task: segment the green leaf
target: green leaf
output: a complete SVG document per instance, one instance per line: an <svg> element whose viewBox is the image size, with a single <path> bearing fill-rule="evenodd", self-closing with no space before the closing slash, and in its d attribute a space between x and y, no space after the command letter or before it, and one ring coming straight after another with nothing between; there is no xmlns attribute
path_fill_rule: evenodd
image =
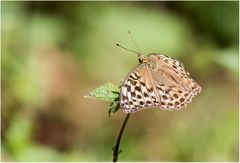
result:
<svg viewBox="0 0 240 163"><path fill-rule="evenodd" d="M111 112L112 113L113 113L117 112L120 107L119 102L119 97L115 99L116 100L112 102L109 107L109 111L108 112L110 117Z"/></svg>
<svg viewBox="0 0 240 163"><path fill-rule="evenodd" d="M114 113L118 111L120 107L119 108L119 103L120 91L119 86L117 86L111 83L106 83L108 84L102 85L100 86L93 91L90 92L88 96L85 96L85 98L89 98L94 99L105 101L111 102L109 107L109 111L108 112L110 117L111 112L112 113Z"/></svg>
<svg viewBox="0 0 240 163"><path fill-rule="evenodd" d="M108 84L102 85L100 86L93 91L90 92L88 96L85 96L85 98L92 98L100 100L112 102L117 98L119 97L119 87L111 83L106 83Z"/></svg>

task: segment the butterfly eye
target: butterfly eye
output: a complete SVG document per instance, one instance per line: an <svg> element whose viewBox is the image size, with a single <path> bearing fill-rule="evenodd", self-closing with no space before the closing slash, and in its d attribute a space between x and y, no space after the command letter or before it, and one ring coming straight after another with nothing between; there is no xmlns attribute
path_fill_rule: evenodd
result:
<svg viewBox="0 0 240 163"><path fill-rule="evenodd" d="M142 63L146 62L146 57L142 55L141 54L138 58L139 62Z"/></svg>

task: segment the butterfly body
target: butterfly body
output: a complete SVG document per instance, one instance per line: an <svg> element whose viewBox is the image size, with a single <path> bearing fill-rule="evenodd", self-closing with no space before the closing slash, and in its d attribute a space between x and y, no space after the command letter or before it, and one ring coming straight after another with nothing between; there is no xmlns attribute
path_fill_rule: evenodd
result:
<svg viewBox="0 0 240 163"><path fill-rule="evenodd" d="M139 55L138 57L140 64L131 70L125 79L122 85L120 95L120 106L122 110L126 113L133 113L143 109L152 108L158 108L166 110L174 110L179 109L184 107L191 102L192 98L198 94L201 90L201 87L193 80L180 62L174 59L164 55L154 53L147 56Z"/></svg>

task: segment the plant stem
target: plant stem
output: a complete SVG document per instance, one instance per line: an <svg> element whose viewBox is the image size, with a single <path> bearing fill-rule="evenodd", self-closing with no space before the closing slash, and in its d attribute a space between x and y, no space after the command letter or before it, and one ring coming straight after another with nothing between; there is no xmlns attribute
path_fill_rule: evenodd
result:
<svg viewBox="0 0 240 163"><path fill-rule="evenodd" d="M121 151L121 149L119 152L119 148L122 135L128 120L131 114L129 113L128 113L125 118L124 122L123 123L117 139L116 144L113 149L113 162L117 162L118 160L118 156Z"/></svg>

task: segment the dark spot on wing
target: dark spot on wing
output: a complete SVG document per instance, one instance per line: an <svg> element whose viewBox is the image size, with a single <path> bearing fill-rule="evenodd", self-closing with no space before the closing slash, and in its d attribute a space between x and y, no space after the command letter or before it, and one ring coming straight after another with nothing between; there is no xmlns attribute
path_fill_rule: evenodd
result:
<svg viewBox="0 0 240 163"><path fill-rule="evenodd" d="M151 94L153 92L153 88L152 87L148 89L147 89Z"/></svg>
<svg viewBox="0 0 240 163"><path fill-rule="evenodd" d="M167 63L169 63L169 61L167 60L163 60Z"/></svg>
<svg viewBox="0 0 240 163"><path fill-rule="evenodd" d="M132 73L129 77L135 80L137 80L141 77L139 76L137 76L134 72L135 76L134 76Z"/></svg>
<svg viewBox="0 0 240 163"><path fill-rule="evenodd" d="M143 86L145 86L147 85L143 82L141 82L139 83Z"/></svg>
<svg viewBox="0 0 240 163"><path fill-rule="evenodd" d="M132 72L136 75L135 76L139 78L140 77L136 72Z"/></svg>
<svg viewBox="0 0 240 163"><path fill-rule="evenodd" d="M138 83L134 80L130 79L127 80L130 81L132 85L136 85Z"/></svg>
<svg viewBox="0 0 240 163"><path fill-rule="evenodd" d="M162 98L166 100L167 98L167 96L166 95L161 96L164 97Z"/></svg>
<svg viewBox="0 0 240 163"><path fill-rule="evenodd" d="M136 91L141 92L141 88L137 86L135 88Z"/></svg>
<svg viewBox="0 0 240 163"><path fill-rule="evenodd" d="M126 96L122 96L122 100L124 101L128 99Z"/></svg>
<svg viewBox="0 0 240 163"><path fill-rule="evenodd" d="M131 96L134 97L136 96L136 93L135 92L131 92Z"/></svg>
<svg viewBox="0 0 240 163"><path fill-rule="evenodd" d="M155 96L151 96L152 99L156 100L156 97Z"/></svg>
<svg viewBox="0 0 240 163"><path fill-rule="evenodd" d="M179 72L174 69L174 72L177 74L179 74Z"/></svg>
<svg viewBox="0 0 240 163"><path fill-rule="evenodd" d="M151 104L151 101L146 101L147 104Z"/></svg>
<svg viewBox="0 0 240 163"><path fill-rule="evenodd" d="M184 102L185 101L182 97L180 100L180 102Z"/></svg>
<svg viewBox="0 0 240 163"><path fill-rule="evenodd" d="M160 87L156 87L157 89L162 91L164 90Z"/></svg>
<svg viewBox="0 0 240 163"><path fill-rule="evenodd" d="M148 97L148 95L145 91L144 93L144 97Z"/></svg>
<svg viewBox="0 0 240 163"><path fill-rule="evenodd" d="M172 95L176 98L178 98L178 95L176 94Z"/></svg>
<svg viewBox="0 0 240 163"><path fill-rule="evenodd" d="M170 89L164 91L166 92L164 93L168 94L170 90Z"/></svg>
<svg viewBox="0 0 240 163"><path fill-rule="evenodd" d="M127 91L130 92L131 90L131 88L128 84L127 89Z"/></svg>
<svg viewBox="0 0 240 163"><path fill-rule="evenodd" d="M173 104L172 103L168 103L168 106L173 106Z"/></svg>
<svg viewBox="0 0 240 163"><path fill-rule="evenodd" d="M142 105L145 103L142 101L139 102L141 106Z"/></svg>

